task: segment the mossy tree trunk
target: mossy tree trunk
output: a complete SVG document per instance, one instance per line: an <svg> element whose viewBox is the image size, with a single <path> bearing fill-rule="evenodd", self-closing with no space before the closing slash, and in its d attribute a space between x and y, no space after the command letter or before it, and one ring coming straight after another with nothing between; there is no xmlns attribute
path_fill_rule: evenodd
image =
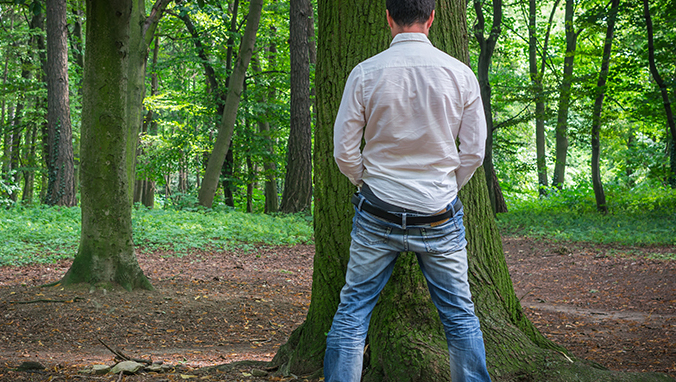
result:
<svg viewBox="0 0 676 382"><path fill-rule="evenodd" d="M390 38L385 18L384 2L319 0L318 64L316 78L318 117L315 139L315 228L316 246L311 303L305 322L292 333L287 343L281 348L272 362L283 373L302 375L321 375L326 336L338 305L349 255L350 234L353 208L349 200L354 188L338 170L332 155L333 123L348 74L357 63L387 48ZM616 375L571 359L564 349L545 338L524 315L512 284L504 257L501 241L493 216L483 171L479 170L471 181L463 189L460 196L465 206L468 247L470 262L469 277L478 315L484 332L489 369L494 381L589 381L632 380L633 376ZM367 341L364 381L450 381L448 351L442 327L414 255L404 253L397 262L393 275L381 296L372 318ZM465 14L465 0L437 0L435 23L429 36L434 45L468 63L468 41Z"/></svg>
<svg viewBox="0 0 676 382"><path fill-rule="evenodd" d="M81 195L82 225L79 249L71 267L61 281L65 285L78 283L103 284L119 284L128 290L153 288L139 266L134 251L132 237L131 214L135 158L139 127L141 123L141 102L143 95L147 48L162 10L168 2L164 0L159 0L152 9L150 16L146 18L143 0L89 0L86 4L87 25L86 32L86 53L83 84L83 103L81 137Z"/></svg>

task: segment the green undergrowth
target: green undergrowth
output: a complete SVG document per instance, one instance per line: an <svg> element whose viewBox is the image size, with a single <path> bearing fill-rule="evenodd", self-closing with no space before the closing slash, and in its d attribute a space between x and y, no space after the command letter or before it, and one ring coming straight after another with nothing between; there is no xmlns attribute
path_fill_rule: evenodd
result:
<svg viewBox="0 0 676 382"><path fill-rule="evenodd" d="M581 185L574 189L565 189L561 191L552 191L546 198L530 198L508 197L508 213L499 214L497 220L502 234L554 240L641 246L667 246L676 245L676 190L657 187L626 190L610 187L605 191L609 213L603 214L597 211L593 192L589 186ZM668 258L673 257L668 254L662 256Z"/></svg>
<svg viewBox="0 0 676 382"><path fill-rule="evenodd" d="M163 251L179 257L195 250L248 250L258 244L275 245L293 245L301 243L310 243L314 240L311 218L301 215L279 215L251 214L235 211L203 211L149 210L142 208L133 210L132 218L134 240L137 250L142 252ZM78 207L68 208L38 206L34 207L16 207L5 210L0 208L0 266L7 265L15 266L36 263L52 263L61 259L73 258L77 251L80 234L80 211Z"/></svg>

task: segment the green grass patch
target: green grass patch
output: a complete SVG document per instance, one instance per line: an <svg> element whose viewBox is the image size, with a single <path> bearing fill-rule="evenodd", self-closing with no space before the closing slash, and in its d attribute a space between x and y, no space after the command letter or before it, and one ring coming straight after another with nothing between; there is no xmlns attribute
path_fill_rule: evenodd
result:
<svg viewBox="0 0 676 382"><path fill-rule="evenodd" d="M608 186L606 191L609 213L604 215L597 211L593 192L589 186L582 185L576 188L554 192L545 198L508 198L509 212L498 216L498 224L503 234L583 242L630 245L676 245L676 191L668 188L642 188L627 190Z"/></svg>
<svg viewBox="0 0 676 382"><path fill-rule="evenodd" d="M198 249L228 250L234 249L247 251L255 244L280 245L292 245L300 243L311 243L313 239L312 219L301 215L283 215L273 216L261 214L250 214L234 211L201 211L149 210L141 208L133 210L132 218L134 241L139 251L150 251L163 250L177 256L181 256ZM74 257L77 251L80 235L80 208L67 208L39 206L30 208L18 207L0 211L0 265L22 265L34 263L52 263L61 259Z"/></svg>

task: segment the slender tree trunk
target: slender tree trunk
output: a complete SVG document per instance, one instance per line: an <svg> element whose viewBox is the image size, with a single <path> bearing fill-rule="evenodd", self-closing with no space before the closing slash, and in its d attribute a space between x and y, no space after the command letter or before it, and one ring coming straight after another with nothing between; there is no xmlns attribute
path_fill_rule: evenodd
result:
<svg viewBox="0 0 676 382"><path fill-rule="evenodd" d="M483 0L474 0L474 6L477 17L476 23L474 27L474 35L480 47L480 51L477 70L487 127L487 136L485 157L483 162L483 166L485 173L485 177L488 181L487 185L492 208L494 213L503 212L507 212L507 207L503 204L498 206L498 194L501 194L499 182L493 182L494 177L497 179L493 162L493 137L494 127L491 103L491 87L489 79L490 67L494 50L501 31L502 9L502 0L493 0L493 22L488 37L484 36L485 30L485 19L483 11ZM503 203L505 199L500 199Z"/></svg>
<svg viewBox="0 0 676 382"><path fill-rule="evenodd" d="M2 97L2 105L0 122L2 127L2 141L3 145L2 160L2 164L0 170L0 181L9 182L9 172L11 169L11 163L10 159L11 155L11 143L12 135L10 131L9 126L13 120L13 106L8 105L6 98ZM13 46L8 44L6 52L4 53L5 59L3 70L2 85L4 89L8 81L10 54ZM14 23L13 11L9 14L10 24L10 30L13 29ZM1 191L0 195L4 195L7 193L3 190L0 190Z"/></svg>
<svg viewBox="0 0 676 382"><path fill-rule="evenodd" d="M602 107L605 94L605 88L609 71L610 58L614 33L614 28L619 5L619 0L612 0L611 7L609 11L606 38L605 36L601 68L597 85L595 102L593 108L593 115L591 137L592 154L591 161L592 182L598 211L604 214L608 212L603 184L601 179L600 164L600 136Z"/></svg>
<svg viewBox="0 0 676 382"><path fill-rule="evenodd" d="M227 206L234 207L234 193L236 189L235 182L233 182L234 178L234 168L235 164L234 159L234 154L231 148L229 148L227 153L222 167L221 168L221 175L223 178L222 184L224 199L224 204Z"/></svg>
<svg viewBox="0 0 676 382"><path fill-rule="evenodd" d="M69 35L70 50L73 57L74 63L78 66L79 70L80 75L84 67L84 53L83 44L84 42L82 29L83 31L84 10L83 12L84 5L81 0L73 0L72 10L73 20L71 33ZM80 85L78 88L78 94L82 96L82 89ZM81 85L81 80L79 84Z"/></svg>
<svg viewBox="0 0 676 382"><path fill-rule="evenodd" d="M626 155L625 162L625 174L627 178L627 183L630 187L634 187L635 183L633 175L635 170L635 165L631 153L633 152L635 145L635 134L634 130L630 128L629 132L627 133L626 148L629 154L630 155Z"/></svg>
<svg viewBox="0 0 676 382"><path fill-rule="evenodd" d="M15 186L10 192L10 199L15 203L18 199L19 194L17 185L18 186L20 182L22 174L20 170L21 164L20 156L21 140L21 136L20 131L15 124L15 129L12 135L12 144L10 160L11 166L11 170L13 170L13 174L11 178ZM23 107L23 104L19 104L16 109L17 113L22 111ZM16 119L16 113L15 116Z"/></svg>
<svg viewBox="0 0 676 382"><path fill-rule="evenodd" d="M565 17L566 52L564 62L563 80L560 88L560 92L556 130L556 156L554 173L552 183L559 189L563 187L565 176L565 170L567 161L568 143L568 117L573 79L574 60L577 40L577 34L574 30L574 0L566 0Z"/></svg>
<svg viewBox="0 0 676 382"><path fill-rule="evenodd" d="M30 204L33 202L34 194L35 174L38 164L36 153L37 151L37 143L39 127L32 123L26 132L26 137L25 141L27 144L25 150L25 154L24 161L26 169L24 172L24 185L22 195L22 204ZM40 105L40 100L36 99L36 107L39 108L40 106L44 107L44 105Z"/></svg>
<svg viewBox="0 0 676 382"><path fill-rule="evenodd" d="M311 104L310 95L310 66L308 36L308 27L311 9L309 0L290 0L290 40L291 70L291 110L290 133L288 145L286 174L280 211L287 213L293 213L307 210L311 207L312 193L312 158L311 137L312 133L310 108Z"/></svg>
<svg viewBox="0 0 676 382"><path fill-rule="evenodd" d="M72 139L72 130L70 113L67 36L67 13L66 0L47 0L46 4L47 26L47 62L48 112L48 134L50 154L47 166L49 172L47 193L45 203L49 205L72 206L77 205L74 172L74 165Z"/></svg>
<svg viewBox="0 0 676 382"><path fill-rule="evenodd" d="M646 22L648 41L649 64L651 73L660 90L666 115L668 128L671 136L670 152L671 150L670 161L671 173L669 176L669 182L673 188L676 188L676 152L673 151L676 147L676 124L668 92L667 87L657 68L655 58L654 36L652 20L650 11L649 0L643 0L644 8L644 15Z"/></svg>
<svg viewBox="0 0 676 382"><path fill-rule="evenodd" d="M252 158L251 150L247 150L245 153L246 159L246 173L247 171L246 180L246 213L253 213L253 194L256 183L256 174L257 170ZM250 122L247 118L246 125L246 130L251 131ZM248 139L248 144L247 146L251 147L251 139Z"/></svg>
<svg viewBox="0 0 676 382"><path fill-rule="evenodd" d="M544 39L544 43L541 52L541 67L539 73L537 63L538 54L537 21L537 2L534 0L529 0L529 62L530 76L533 88L536 107L535 111L536 129L536 166L538 175L539 193L540 196L545 196L547 192L548 183L546 157L546 141L545 120L546 112L545 103L546 99L544 91L543 79L546 66L548 42L555 10L558 6L560 0L556 0L553 5Z"/></svg>
<svg viewBox="0 0 676 382"><path fill-rule="evenodd" d="M276 178L276 164L274 159L275 151L275 147L274 142L271 136L271 128L269 120L268 111L266 114L258 117L258 129L265 142L267 156L264 159L264 171L265 183L264 187L265 199L264 213L275 213L279 208L279 202ZM262 106L275 96L275 91L274 86L268 86L267 94L263 93L258 101ZM267 49L268 53L268 60L273 68L276 61L276 47L274 43ZM252 65L255 72L261 73L260 60L254 55L255 61L252 57ZM262 110L266 110L263 106Z"/></svg>
<svg viewBox="0 0 676 382"><path fill-rule="evenodd" d="M234 193L236 190L235 182L233 182L235 165L233 148L229 147L225 160L222 167L221 172L224 178L222 185L225 203L227 206L234 207ZM225 80L225 87L228 88L230 81L230 74L232 70L235 48L234 36L238 33L238 26L237 22L239 6L239 0L233 0L232 9L229 29L230 35L227 42L226 65L226 71L228 75ZM226 94L222 94L222 100L218 115L222 115Z"/></svg>
<svg viewBox="0 0 676 382"><path fill-rule="evenodd" d="M82 99L82 76L84 65L84 45L83 31L84 9L84 4L82 0L72 0L72 29L68 36L69 36L70 51L73 57L73 61L76 65L75 69L78 74L77 86L77 97L80 104ZM80 167L79 138L75 137L73 144L74 174L74 181L76 193L79 188L80 180Z"/></svg>
<svg viewBox="0 0 676 382"><path fill-rule="evenodd" d="M238 59L231 77L221 122L219 126L217 138L209 160L203 181L199 193L199 204L211 208L218 183L218 179L225 157L230 146L245 75L252 55L263 3L263 0L252 0L250 4L249 13Z"/></svg>
<svg viewBox="0 0 676 382"><path fill-rule="evenodd" d="M27 99L25 95L22 95L17 103L10 129L11 131L11 148L9 161L10 163L10 170L13 170L12 180L15 185L21 184L20 183L22 175L21 166L21 137L24 130L24 121L23 117L25 105ZM27 59L23 59L21 75L24 81L30 81L32 74L29 69L31 62ZM10 200L17 202L19 195L18 188L14 188L10 193Z"/></svg>
<svg viewBox="0 0 676 382"><path fill-rule="evenodd" d="M135 189L134 202L140 202L146 207L151 209L154 208L155 181L154 181L147 177L141 181L137 180L137 191ZM159 36L156 36L154 40L153 57L152 61L153 69L151 76L151 95L156 95L158 91L159 81L156 70L158 59L160 45L159 42ZM152 109L148 109L144 118L141 136L146 135L157 135L157 122L154 118L154 113ZM139 155L143 153L142 147L139 151Z"/></svg>
<svg viewBox="0 0 676 382"><path fill-rule="evenodd" d="M25 162L22 167L21 146L21 137L23 132L26 131L24 141L27 143L23 146L29 147L29 134L27 126L30 122L24 121L24 110L29 97L25 94L20 94L11 121L10 129L11 133L11 146L9 158L10 170L14 171L12 179L15 186L19 185L24 174ZM41 34L44 30L44 14L39 7L40 11L34 12L29 23L29 27L32 33L27 42L28 53L20 57L21 67L21 76L24 82L28 83L32 80L34 68L44 68L45 64L40 49L44 47ZM10 193L9 197L13 202L17 201L19 196L18 187L15 187ZM38 51L37 57L32 53L33 49ZM37 77L41 77L39 74L42 70L38 70Z"/></svg>
<svg viewBox="0 0 676 382"><path fill-rule="evenodd" d="M137 150L139 138L139 133L143 124L143 99L145 95L146 86L145 82L148 52L150 45L154 38L155 31L165 9L171 0L157 0L150 11L150 15L146 15L145 0L132 0L129 46L128 54L130 55L128 66L127 101L128 124L127 155L126 161L130 179L129 188L129 197L133 198L136 170Z"/></svg>

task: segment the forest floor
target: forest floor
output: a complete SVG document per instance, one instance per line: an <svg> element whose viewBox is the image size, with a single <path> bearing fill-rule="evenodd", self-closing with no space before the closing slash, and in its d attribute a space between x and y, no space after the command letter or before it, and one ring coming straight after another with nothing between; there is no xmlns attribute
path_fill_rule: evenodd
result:
<svg viewBox="0 0 676 382"><path fill-rule="evenodd" d="M69 267L70 262L22 267L0 267L0 381L186 381L288 381L293 379L262 375L265 371L262 364L235 363L233 367L207 373L203 367L246 360L269 361L295 328L303 322L310 302L313 246L302 245L293 247L259 247L247 252L198 252L182 257L171 257L164 253L139 254L139 263L156 290L128 293L117 290L66 289L40 286L58 280ZM591 360L614 370L665 372L676 378L676 261L648 259L652 257L674 257L675 247L634 248L573 243L560 243L505 236L503 244L515 289L527 315L546 336L570 350L576 357ZM128 376L79 374L80 369L96 364L114 365L114 355L105 345L132 358L151 359L173 367L169 373ZM45 366L45 370L15 371L25 361L35 361Z"/></svg>

